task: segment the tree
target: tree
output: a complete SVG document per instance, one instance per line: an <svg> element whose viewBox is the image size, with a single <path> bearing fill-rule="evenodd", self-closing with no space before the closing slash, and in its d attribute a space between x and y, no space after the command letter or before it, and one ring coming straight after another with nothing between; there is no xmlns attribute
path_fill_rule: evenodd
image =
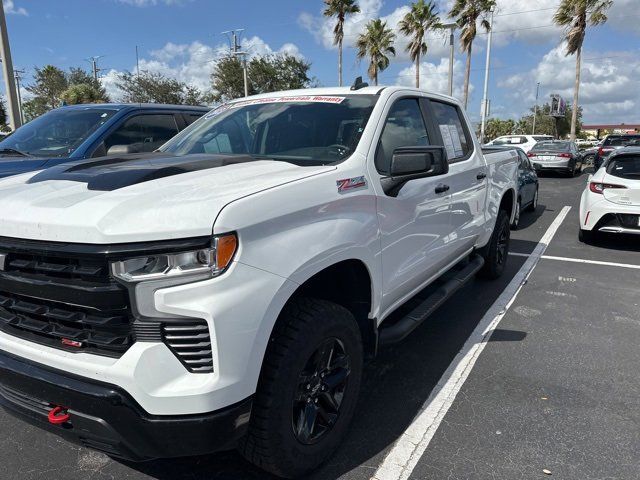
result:
<svg viewBox="0 0 640 480"><path fill-rule="evenodd" d="M248 90L250 95L275 91L307 88L311 82L308 74L311 64L294 56L287 54L273 54L252 58L248 63ZM243 74L241 61L235 55L230 55L218 61L211 76L213 95L213 100L217 102L226 101L244 96Z"/></svg>
<svg viewBox="0 0 640 480"><path fill-rule="evenodd" d="M125 72L119 75L116 85L123 93L123 101L130 103L148 103L181 104L198 105L203 103L204 99L202 93L194 87L188 86L183 82L170 78L166 77L160 73L154 72L142 71L139 76L129 72Z"/></svg>
<svg viewBox="0 0 640 480"><path fill-rule="evenodd" d="M426 34L430 31L443 28L436 10L436 5L432 2L427 3L423 0L419 0L411 5L411 9L398 24L401 33L410 38L410 41L406 48L410 55L411 60L415 63L416 67L415 78L416 88L420 88L420 58L427 53L428 47L424 39Z"/></svg>
<svg viewBox="0 0 640 480"><path fill-rule="evenodd" d="M100 103L104 103L109 100L104 98L107 96L103 89L97 88L93 85L83 83L71 85L61 96L61 98L66 104L73 105L77 104Z"/></svg>
<svg viewBox="0 0 640 480"><path fill-rule="evenodd" d="M496 138L501 136L508 135L516 133L516 123L513 119L503 120L496 118L491 118L487 120L485 131L486 141L490 141Z"/></svg>
<svg viewBox="0 0 640 480"><path fill-rule="evenodd" d="M566 56L576 54L576 59L574 93L572 113L574 113L571 120L570 135L571 140L575 140L576 136L577 121L580 80L581 60L582 47L586 33L586 29L588 24L595 26L605 23L607 19L606 12L613 3L612 0L562 0L554 16L554 21L557 25L565 27L565 39L567 43Z"/></svg>
<svg viewBox="0 0 640 480"><path fill-rule="evenodd" d="M491 27L490 23L484 17L494 8L496 4L495 0L456 0L449 14L456 22L462 30L460 37L461 48L467 55L466 62L464 88L464 106L467 108L471 65L472 46L477 34L477 23L480 18L480 25L488 32Z"/></svg>
<svg viewBox="0 0 640 480"><path fill-rule="evenodd" d="M27 90L39 99L37 103L42 107L46 105L46 110L55 108L60 106L62 93L70 86L66 75L64 71L52 65L47 65L42 68L35 67L35 73L34 77L35 83L26 87Z"/></svg>
<svg viewBox="0 0 640 480"><path fill-rule="evenodd" d="M7 115L5 101L3 98L0 98L0 131L4 131L8 130L7 121Z"/></svg>
<svg viewBox="0 0 640 480"><path fill-rule="evenodd" d="M338 46L338 72L339 86L343 86L343 77L342 73L343 55L344 23L347 15L358 13L360 12L360 8L355 0L324 0L325 6L324 15L328 17L336 17L337 19L334 29L334 44Z"/></svg>
<svg viewBox="0 0 640 480"><path fill-rule="evenodd" d="M359 35L356 43L358 60L368 56L370 60L367 72L369 77L373 80L376 86L378 83L378 73L384 70L388 67L390 62L388 54L395 56L395 49L393 46L395 35L385 22L380 19L376 19L370 21L365 28L365 32Z"/></svg>
<svg viewBox="0 0 640 480"><path fill-rule="evenodd" d="M572 106L567 106L565 116L557 119L549 115L551 107L548 102L537 108L536 123L536 134L547 135L557 135L560 139L571 133L571 126L573 115L573 111ZM534 107L530 108L531 113L523 116L518 123L515 134L530 134L532 130L534 113ZM582 122L582 108L578 107L576 114L576 133L579 134Z"/></svg>

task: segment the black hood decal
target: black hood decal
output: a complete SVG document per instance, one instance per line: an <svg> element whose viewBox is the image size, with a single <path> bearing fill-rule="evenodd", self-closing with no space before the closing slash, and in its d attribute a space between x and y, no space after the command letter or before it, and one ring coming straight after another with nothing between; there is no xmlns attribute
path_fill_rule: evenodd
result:
<svg viewBox="0 0 640 480"><path fill-rule="evenodd" d="M65 180L86 183L89 190L104 191L111 191L141 183L167 177L196 171L222 167L228 165L256 161L252 157L245 155L196 154L181 156L174 156L161 152L134 154L94 159L78 162L62 164L45 170L32 177L27 183L31 184L52 180Z"/></svg>

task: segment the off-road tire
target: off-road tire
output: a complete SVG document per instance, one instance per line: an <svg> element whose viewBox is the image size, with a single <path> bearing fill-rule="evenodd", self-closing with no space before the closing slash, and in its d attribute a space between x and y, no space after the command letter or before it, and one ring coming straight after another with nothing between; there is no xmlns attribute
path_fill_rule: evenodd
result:
<svg viewBox="0 0 640 480"><path fill-rule="evenodd" d="M491 238L488 244L484 247L480 253L485 261L484 265L479 272L480 277L488 279L497 279L503 274L507 261L509 248L510 236L509 214L504 210L499 210L496 222ZM498 247L506 240L507 241L501 254Z"/></svg>
<svg viewBox="0 0 640 480"><path fill-rule="evenodd" d="M328 301L309 298L298 298L292 300L286 305L277 322L267 348L253 404L248 434L240 441L239 450L247 460L266 471L284 478L297 478L315 469L331 455L343 439L355 410L362 374L363 351L360 331L353 315L343 307ZM304 444L298 440L293 428L294 397L298 391L299 377L318 346L330 338L339 339L349 359L350 370L338 416L332 428L314 444Z"/></svg>

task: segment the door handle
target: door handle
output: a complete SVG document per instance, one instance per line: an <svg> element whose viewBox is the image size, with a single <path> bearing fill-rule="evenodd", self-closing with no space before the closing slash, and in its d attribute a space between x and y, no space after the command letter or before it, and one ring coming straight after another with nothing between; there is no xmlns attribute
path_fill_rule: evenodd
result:
<svg viewBox="0 0 640 480"><path fill-rule="evenodd" d="M438 184L435 189L435 193L438 194L446 192L451 188L447 185L443 184Z"/></svg>
<svg viewBox="0 0 640 480"><path fill-rule="evenodd" d="M485 172L481 172L477 174L476 177L477 180L482 180L487 177Z"/></svg>

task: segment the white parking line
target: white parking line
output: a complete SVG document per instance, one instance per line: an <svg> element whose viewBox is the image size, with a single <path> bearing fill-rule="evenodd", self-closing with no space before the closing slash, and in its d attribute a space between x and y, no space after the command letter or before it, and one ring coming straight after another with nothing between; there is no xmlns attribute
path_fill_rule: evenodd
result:
<svg viewBox="0 0 640 480"><path fill-rule="evenodd" d="M567 257L563 257L546 255L542 255L540 259L544 259L560 261L576 263L591 264L596 265L617 267L624 268L636 269L640 269L640 265L636 264L630 264L611 262ZM530 257L530 254L521 253L515 252L509 252L509 255L515 256L526 257Z"/></svg>
<svg viewBox="0 0 640 480"><path fill-rule="evenodd" d="M487 311L447 369L412 422L396 442L371 478L373 480L407 480L423 454L472 369L477 359L483 350L490 336L510 307L520 290L542 256L548 245L570 210L571 206L565 206L556 217L532 253L501 294Z"/></svg>

